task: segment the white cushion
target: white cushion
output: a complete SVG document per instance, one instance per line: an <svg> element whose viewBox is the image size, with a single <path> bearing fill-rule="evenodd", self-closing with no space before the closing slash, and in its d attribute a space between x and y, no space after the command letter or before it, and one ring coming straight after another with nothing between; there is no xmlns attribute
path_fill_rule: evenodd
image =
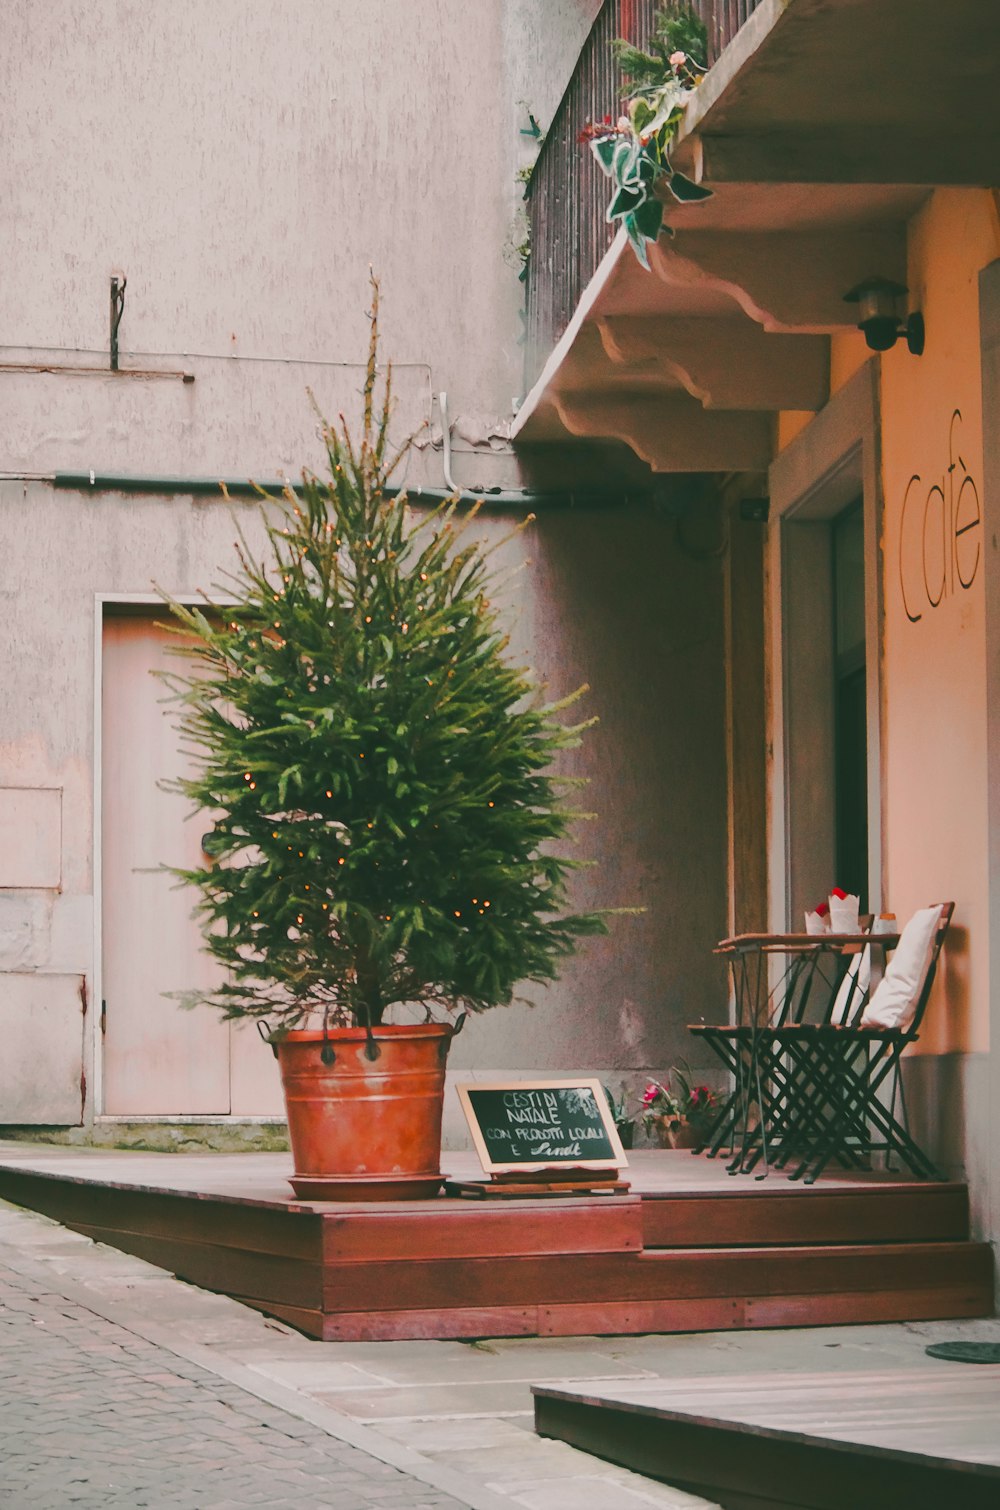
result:
<svg viewBox="0 0 1000 1510"><path fill-rule="evenodd" d="M833 1024L840 1025L855 1016L860 1002L867 996L870 985L870 950L866 947L852 957L846 973L839 987L832 1011L830 1020Z"/></svg>
<svg viewBox="0 0 1000 1510"><path fill-rule="evenodd" d="M888 1029L906 1029L911 1025L931 961L937 928L941 917L941 906L937 905L917 911L905 926L896 949L883 977L862 1016L861 1027Z"/></svg>
<svg viewBox="0 0 1000 1510"><path fill-rule="evenodd" d="M831 1013L830 1022L839 1026L858 1017L858 1010L862 1003L866 1004L871 982L871 963L870 950L866 948L852 957L844 978L840 985ZM873 936L896 931L896 920L893 914L880 914L871 924L870 931Z"/></svg>

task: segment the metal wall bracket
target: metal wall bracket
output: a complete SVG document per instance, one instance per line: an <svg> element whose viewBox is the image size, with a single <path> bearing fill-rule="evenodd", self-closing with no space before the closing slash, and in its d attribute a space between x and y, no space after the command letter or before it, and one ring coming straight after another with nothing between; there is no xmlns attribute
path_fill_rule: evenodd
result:
<svg viewBox="0 0 1000 1510"><path fill-rule="evenodd" d="M119 371L119 328L124 308L127 280L126 276L112 276L110 282L110 367L112 371Z"/></svg>

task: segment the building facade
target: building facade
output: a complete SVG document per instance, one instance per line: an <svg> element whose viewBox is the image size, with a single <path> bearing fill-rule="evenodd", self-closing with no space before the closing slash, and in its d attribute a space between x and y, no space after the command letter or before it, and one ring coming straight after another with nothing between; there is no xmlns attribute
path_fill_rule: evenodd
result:
<svg viewBox="0 0 1000 1510"><path fill-rule="evenodd" d="M659 474L699 474L728 511L726 642L730 836L730 914L738 924L759 874L772 931L795 928L835 882L861 894L863 907L905 918L929 902L954 900L956 914L919 1042L905 1060L909 1110L918 1135L950 1173L968 1178L977 1229L995 1242L1000 1231L1000 874L996 511L1000 508L997 300L1000 283L1000 117L992 84L1000 59L1000 18L977 0L949 7L946 69L933 6L849 0L761 0L744 8L688 107L675 152L675 163L715 191L707 202L672 207L673 239L660 238L644 271L621 233L580 279L572 298L537 283L532 329L549 337L516 428L517 439L622 439ZM897 316L872 344L857 286L875 279L896 284ZM563 108L588 113L586 52ZM649 22L649 7L607 6L613 27ZM755 807L754 742L766 761L766 805ZM762 573L745 531L766 512ZM541 223L557 213L540 198L533 211Z"/></svg>
<svg viewBox="0 0 1000 1510"><path fill-rule="evenodd" d="M722 561L678 536L672 501L650 491L652 473L622 443L514 448L509 433L522 391L519 171L533 161L535 121L549 121L598 7L595 0L380 1L138 6L129 0L15 1L5 11L3 172L5 199L0 372L0 573L7 609L0 695L0 1127L152 1140L147 1122L170 1123L191 1139L281 1115L272 1057L253 1033L177 1007L165 993L197 985L206 967L185 897L159 869L200 851L200 827L157 783L180 769L175 737L151 672L168 666L157 588L187 600L212 592L232 558L235 519L254 541L261 527L254 500L222 501L217 479L273 481L322 464L315 412L354 414L367 343L370 265L382 281L382 353L394 360L397 439L418 430L406 480L410 488L529 490L498 508L487 494L485 533L504 533L530 506L538 516L505 604L515 649L559 697L585 681L600 724L580 757L598 819L580 837L598 869L582 873L580 902L645 906L579 955L553 989L468 1025L453 1058L462 1073L590 1071L633 1086L685 1053L685 1021L716 1009L724 986L710 952L727 913Z"/></svg>

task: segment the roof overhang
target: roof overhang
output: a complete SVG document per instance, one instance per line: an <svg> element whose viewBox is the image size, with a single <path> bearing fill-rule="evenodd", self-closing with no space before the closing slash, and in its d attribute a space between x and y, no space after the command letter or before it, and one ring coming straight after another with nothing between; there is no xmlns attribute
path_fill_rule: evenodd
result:
<svg viewBox="0 0 1000 1510"><path fill-rule="evenodd" d="M572 320L520 410L512 433L519 442L562 442L578 437L624 440L656 471L738 471L765 468L772 456L778 410L819 410L827 399L830 335L855 328L856 312L843 295L872 274L906 282L906 224L936 185L1000 181L1000 15L991 0L952 0L944 14L938 0L763 0L694 94L674 155L677 165L710 184L716 194L703 204L670 207L674 236L651 247L649 272L639 266L622 231L584 292Z"/></svg>

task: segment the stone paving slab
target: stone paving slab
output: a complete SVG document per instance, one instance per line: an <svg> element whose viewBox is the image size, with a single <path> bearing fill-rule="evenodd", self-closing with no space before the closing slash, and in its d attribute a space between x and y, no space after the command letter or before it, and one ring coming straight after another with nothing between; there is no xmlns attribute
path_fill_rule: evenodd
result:
<svg viewBox="0 0 1000 1510"><path fill-rule="evenodd" d="M587 1339L587 1348L566 1348L563 1344L571 1340L524 1338L513 1348L500 1349L499 1340L473 1343L447 1342L436 1343L412 1342L361 1344L348 1343L326 1344L336 1347L337 1366L354 1374L345 1376L344 1387L363 1387L365 1380L397 1388L436 1385L446 1380L451 1384L474 1387L488 1383L532 1383L566 1377L569 1371L575 1379L615 1379L624 1381L658 1377L657 1370L614 1357L618 1339ZM280 1366L287 1381L309 1388L315 1382L317 1388L341 1387L330 1382L321 1382L320 1370L331 1365L297 1357ZM266 1360L272 1373L277 1366L272 1356Z"/></svg>
<svg viewBox="0 0 1000 1510"><path fill-rule="evenodd" d="M323 1385L311 1386L309 1393L356 1420L369 1423L399 1417L417 1420L434 1420L443 1416L451 1418L467 1416L490 1417L533 1414L533 1404L528 1381L463 1381L452 1383L426 1383L418 1386L373 1388L368 1390L344 1389L328 1392Z"/></svg>
<svg viewBox="0 0 1000 1510"><path fill-rule="evenodd" d="M632 1485L606 1477L580 1475L556 1480L508 1480L507 1491L528 1510L700 1510L707 1502L698 1497L664 1487L634 1474Z"/></svg>
<svg viewBox="0 0 1000 1510"><path fill-rule="evenodd" d="M15 1507L112 1506L208 1509L211 1505L332 1506L339 1510L458 1510L467 1503L414 1478L179 1357L66 1296L57 1276L32 1276L9 1266L0 1244L0 1503Z"/></svg>

